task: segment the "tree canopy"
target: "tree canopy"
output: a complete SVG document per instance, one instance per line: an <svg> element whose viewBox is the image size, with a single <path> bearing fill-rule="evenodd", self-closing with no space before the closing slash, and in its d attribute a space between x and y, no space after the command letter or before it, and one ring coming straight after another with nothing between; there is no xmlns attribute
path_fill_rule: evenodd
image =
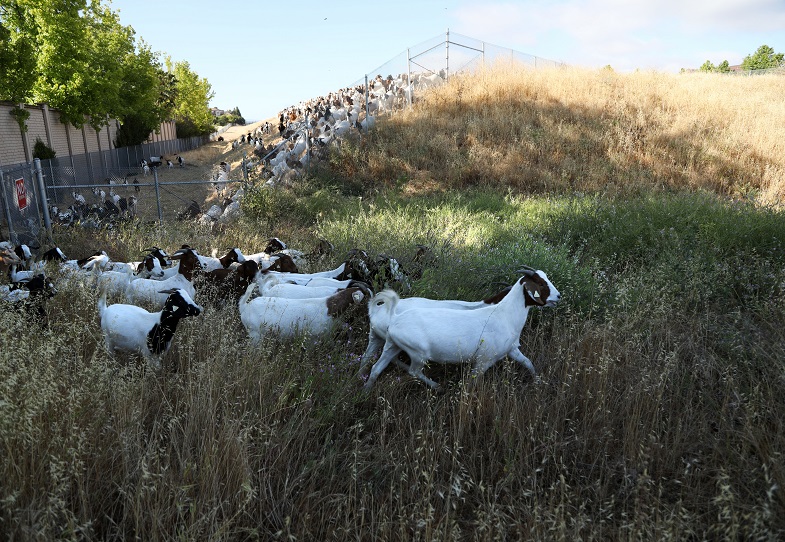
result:
<svg viewBox="0 0 785 542"><path fill-rule="evenodd" d="M729 64L727 60L725 60L716 66L708 60L700 67L700 71L707 72L711 72L726 73L730 72L730 68Z"/></svg>
<svg viewBox="0 0 785 542"><path fill-rule="evenodd" d="M177 124L178 135L186 137L208 133L213 130L213 117L208 105L210 100L214 95L212 88L208 81L192 71L187 61L172 62L171 58L166 59L167 70L174 75L177 99L173 111L174 117Z"/></svg>
<svg viewBox="0 0 785 542"><path fill-rule="evenodd" d="M783 61L785 54L781 53L775 53L773 49L767 45L761 45L754 54L745 57L741 65L742 69L747 70L754 70L775 68L783 65Z"/></svg>
<svg viewBox="0 0 785 542"><path fill-rule="evenodd" d="M745 71L775 68L785 65L784 59L785 54L781 53L775 53L773 49L767 45L762 45L752 54L745 57L740 66ZM713 72L726 73L731 71L730 66L727 60L722 61L720 64L715 66L709 59L698 69L703 72Z"/></svg>
<svg viewBox="0 0 785 542"><path fill-rule="evenodd" d="M78 127L87 121L97 129L106 124L110 118L118 118L122 125L119 143L130 144L140 143L165 120L174 117L188 119L203 133L212 129L209 119L208 103L212 93L209 83L191 70L187 62L172 63L167 59L166 69L162 66L159 53L153 52L143 40L137 38L133 27L121 25L118 12L112 10L100 0L0 0L0 99L20 103L45 103L61 112L63 121Z"/></svg>

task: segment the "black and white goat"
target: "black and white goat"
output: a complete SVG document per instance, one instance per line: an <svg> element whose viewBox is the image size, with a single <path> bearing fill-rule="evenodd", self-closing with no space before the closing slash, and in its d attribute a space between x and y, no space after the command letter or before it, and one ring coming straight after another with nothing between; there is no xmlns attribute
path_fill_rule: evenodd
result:
<svg viewBox="0 0 785 542"><path fill-rule="evenodd" d="M204 309L196 304L188 293L182 289L169 289L158 292L167 296L162 311L150 312L136 305L120 304L106 305L106 292L102 291L98 303L98 310L107 351L112 355L118 352L123 352L142 355L155 369L159 369L161 357L168 351L180 320L185 317L198 316Z"/></svg>
<svg viewBox="0 0 785 542"><path fill-rule="evenodd" d="M53 285L44 274L38 274L28 280L10 285L0 285L0 301L10 303L11 307L20 311L28 321L43 327L48 326L48 318L45 306L47 299L51 298L57 293Z"/></svg>

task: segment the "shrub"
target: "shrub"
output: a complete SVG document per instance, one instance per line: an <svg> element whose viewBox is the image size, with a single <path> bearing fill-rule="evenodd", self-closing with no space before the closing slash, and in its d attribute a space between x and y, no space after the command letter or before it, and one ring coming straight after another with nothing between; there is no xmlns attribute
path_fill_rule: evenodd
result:
<svg viewBox="0 0 785 542"><path fill-rule="evenodd" d="M33 151L33 157L42 160L52 159L55 158L56 152L39 138L37 138Z"/></svg>

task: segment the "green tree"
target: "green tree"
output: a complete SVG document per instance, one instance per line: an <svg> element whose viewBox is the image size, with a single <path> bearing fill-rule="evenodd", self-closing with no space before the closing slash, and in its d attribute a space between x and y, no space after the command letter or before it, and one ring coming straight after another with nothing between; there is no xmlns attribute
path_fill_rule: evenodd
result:
<svg viewBox="0 0 785 542"><path fill-rule="evenodd" d="M719 64L716 69L718 72L723 73L729 73L730 71L729 61L725 60Z"/></svg>
<svg viewBox="0 0 785 542"><path fill-rule="evenodd" d="M173 113L177 124L178 136L185 137L210 133L214 129L213 118L208 104L214 95L211 86L207 80L191 70L188 62L184 61L172 62L171 58L167 58L166 63L168 71L173 74L175 79L176 95Z"/></svg>
<svg viewBox="0 0 785 542"><path fill-rule="evenodd" d="M171 118L174 109L176 94L176 82L173 75L163 70L156 53L152 52L147 44L141 41L137 52L127 56L124 63L123 82L120 92L121 110L117 116L122 122L114 145L118 147L140 144L167 119Z"/></svg>
<svg viewBox="0 0 785 542"><path fill-rule="evenodd" d="M16 1L0 0L0 100L8 100L20 105L31 101L36 77L36 55L33 37L33 22L23 5ZM26 121L31 113L22 107L16 105L10 112L18 124L21 132L25 132L27 128Z"/></svg>
<svg viewBox="0 0 785 542"><path fill-rule="evenodd" d="M16 1L0 0L0 100L11 101L18 104L30 101L36 77L36 55L33 36L33 22L23 5Z"/></svg>
<svg viewBox="0 0 785 542"><path fill-rule="evenodd" d="M35 37L38 76L34 86L33 99L38 102L44 102L60 111L62 120L75 126L81 126L89 115L91 123L101 125L110 109L107 105L114 97L107 94L113 85L112 77L117 73L117 57L101 50L102 46L109 47L114 54L119 44L103 34L106 28L101 21L102 12L100 4L87 4L86 0L56 0L40 1L26 0L28 13L35 19L36 33Z"/></svg>
<svg viewBox="0 0 785 542"><path fill-rule="evenodd" d="M120 24L119 15L100 0L0 0L0 99L20 103L45 103L60 111L62 121L78 127L88 121L97 129L107 123L110 117L120 119L124 132L118 139L138 143L163 122L175 114L175 106L182 106L181 114L200 130L209 131L211 126L197 106L195 96L201 96L206 104L212 96L208 82L189 71L187 63L172 70L163 68L158 56L141 40L137 43L134 28ZM12 113L24 131L28 113L24 108L15 108ZM181 91L186 98L182 104L177 99Z"/></svg>
<svg viewBox="0 0 785 542"><path fill-rule="evenodd" d="M754 54L745 57L741 65L742 69L747 70L755 70L773 68L778 67L782 65L785 54L781 53L775 53L773 49L767 45L763 45L758 48Z"/></svg>
<svg viewBox="0 0 785 542"><path fill-rule="evenodd" d="M714 65L708 59L700 68L699 70L703 72L714 72L716 69Z"/></svg>

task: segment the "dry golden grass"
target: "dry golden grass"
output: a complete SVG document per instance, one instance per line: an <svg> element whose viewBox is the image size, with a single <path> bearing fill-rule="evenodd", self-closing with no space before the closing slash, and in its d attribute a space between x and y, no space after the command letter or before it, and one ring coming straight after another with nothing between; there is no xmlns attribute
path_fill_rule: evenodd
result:
<svg viewBox="0 0 785 542"><path fill-rule="evenodd" d="M421 99L414 108L392 118L371 145L366 144L360 165L346 161L370 183L407 181L411 190L503 185L529 193L634 191L649 188L702 189L733 197L755 194L762 203L775 204L785 199L785 138L781 129L785 122L785 99L782 75L739 77L697 73L674 75L649 72L621 74L608 70L587 70L568 68L530 70L499 67L451 79L447 85Z"/></svg>

